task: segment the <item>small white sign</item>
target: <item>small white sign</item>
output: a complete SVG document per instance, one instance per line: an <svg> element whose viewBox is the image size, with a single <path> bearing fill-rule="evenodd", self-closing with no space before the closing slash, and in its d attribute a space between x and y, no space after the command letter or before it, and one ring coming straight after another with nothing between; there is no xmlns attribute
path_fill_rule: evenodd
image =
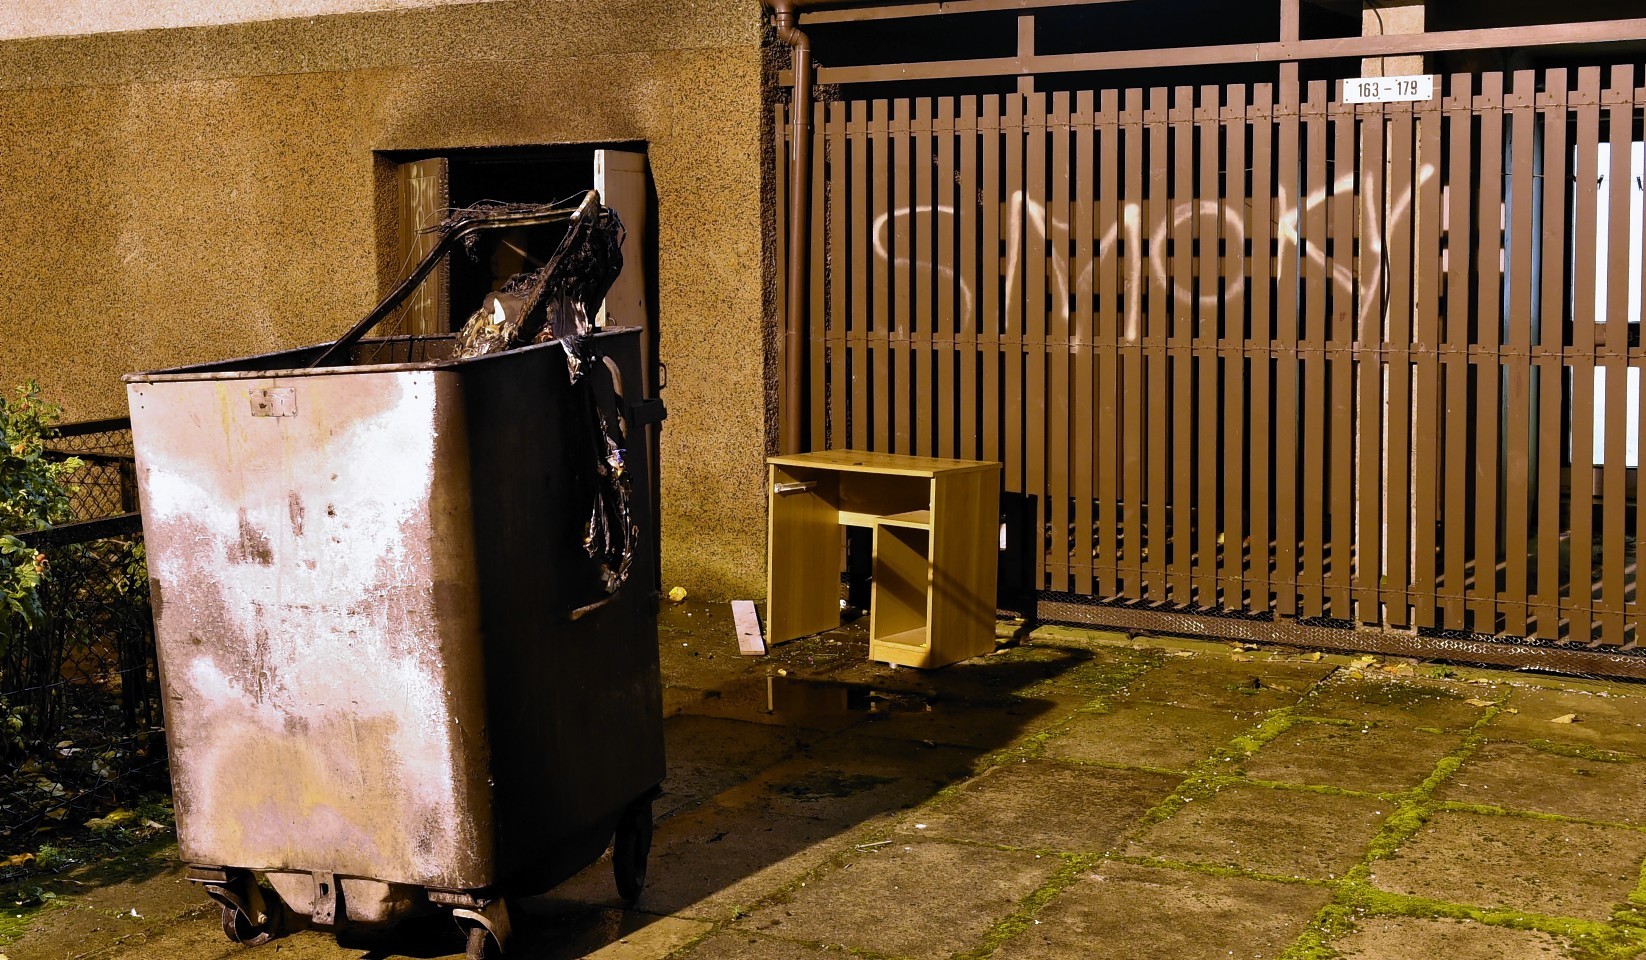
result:
<svg viewBox="0 0 1646 960"><path fill-rule="evenodd" d="M1378 77L1363 77L1343 80L1342 101L1349 104L1413 101L1428 101L1434 99L1434 78L1431 74L1410 76Z"/></svg>

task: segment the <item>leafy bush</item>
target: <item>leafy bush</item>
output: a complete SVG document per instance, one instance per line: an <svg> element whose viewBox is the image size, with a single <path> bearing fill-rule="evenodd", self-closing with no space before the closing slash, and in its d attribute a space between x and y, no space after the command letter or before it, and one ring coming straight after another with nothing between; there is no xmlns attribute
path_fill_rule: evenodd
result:
<svg viewBox="0 0 1646 960"><path fill-rule="evenodd" d="M22 631L40 622L44 617L39 588L48 563L44 554L26 545L16 534L39 530L68 521L70 508L68 477L82 465L78 459L49 456L44 445L61 413L60 407L41 398L39 385L31 382L19 387L12 398L0 397L0 651L6 650Z"/></svg>

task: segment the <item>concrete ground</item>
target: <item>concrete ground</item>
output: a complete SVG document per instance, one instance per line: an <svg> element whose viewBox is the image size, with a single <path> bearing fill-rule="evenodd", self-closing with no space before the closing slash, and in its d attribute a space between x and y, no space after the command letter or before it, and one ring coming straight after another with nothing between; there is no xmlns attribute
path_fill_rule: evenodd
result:
<svg viewBox="0 0 1646 960"><path fill-rule="evenodd" d="M868 958L1389 958L1618 960L1646 953L1646 687L1267 650L1043 627L1018 646L931 674L868 663L861 625L787 645L765 659L740 659L725 606L688 603L665 611L662 631L670 776L660 801L648 886L635 909L621 908L604 858L549 895L515 904L516 957L621 960L823 960L844 955ZM241 956L309 960L461 957L462 944L449 921L419 922L378 940L339 947L332 936L303 931L250 951L224 942L215 915L161 847L57 882L60 897L0 952L12 960L77 957L200 960Z"/></svg>

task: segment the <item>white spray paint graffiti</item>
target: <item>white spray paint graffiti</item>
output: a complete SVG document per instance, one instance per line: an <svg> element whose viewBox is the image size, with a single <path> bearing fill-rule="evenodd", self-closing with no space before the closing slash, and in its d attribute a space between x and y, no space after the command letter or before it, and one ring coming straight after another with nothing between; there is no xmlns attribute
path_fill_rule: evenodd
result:
<svg viewBox="0 0 1646 960"><path fill-rule="evenodd" d="M1004 202L1001 220L1005 254L1003 271L1005 290L1017 290L1025 269L1024 252L1030 245L1048 244L1053 236L1074 235L1069 223L1049 212L1046 204L1015 189ZM895 269L916 267L907 237L920 224L936 233L952 235L960 210L950 205L925 204L900 207L875 217L871 226L874 255ZM1071 303L1075 292L1092 289L1099 251L1115 246L1120 230L1125 230L1125 249L1138 250L1142 241L1144 209L1140 200L1123 203L1118 220L1098 236L1093 256L1080 265L1071 280L1067 258L1048 257L1047 281L1050 295ZM1157 220L1149 236L1148 261L1150 275L1172 281L1166 255L1167 243L1173 232L1207 216L1223 218L1224 231L1245 231L1251 213L1250 199L1237 208L1211 198L1172 203L1172 214ZM1290 204L1283 186L1278 193L1278 213L1272 218L1273 236L1280 240L1299 241L1299 222L1336 196L1354 189L1354 172L1341 174L1328 190L1324 183L1309 192L1300 209ZM1311 269L1330 272L1329 282L1350 287L1355 283L1355 264L1345 257L1328 266L1324 242L1299 243L1299 254ZM967 277L958 275L955 263L935 260L930 265L939 285L954 284L957 294L957 316L973 316L978 294ZM1438 176L1437 166L1428 162L1419 168L1416 186L1395 196L1387 211L1390 224L1411 217L1414 194ZM1135 269L1124 279L1128 324L1122 335L1129 341L1142 338L1137 325L1144 277ZM1243 295L1247 280L1243 270L1228 281L1228 291L1212 286L1201 291L1197 305L1210 306L1225 298ZM1361 278L1362 285L1372 287L1383 282L1381 258L1374 258L1373 275ZM895 254L892 247L893 234L902 239ZM1288 276L1301 275L1296 268Z"/></svg>

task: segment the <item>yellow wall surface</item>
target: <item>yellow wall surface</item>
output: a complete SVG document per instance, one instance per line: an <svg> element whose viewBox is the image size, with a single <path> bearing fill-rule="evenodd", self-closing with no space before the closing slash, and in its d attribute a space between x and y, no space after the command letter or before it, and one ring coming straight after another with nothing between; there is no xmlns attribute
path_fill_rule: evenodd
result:
<svg viewBox="0 0 1646 960"><path fill-rule="evenodd" d="M78 419L124 414L122 373L276 350L331 339L371 308L391 277L395 191L383 151L623 141L645 141L657 195L659 352L669 369L663 460L664 577L706 596L758 596L764 581L762 466L766 431L761 183L761 15L756 0L706 0L697 4L500 0L488 3L245 24L0 42L0 385L34 377Z"/></svg>

